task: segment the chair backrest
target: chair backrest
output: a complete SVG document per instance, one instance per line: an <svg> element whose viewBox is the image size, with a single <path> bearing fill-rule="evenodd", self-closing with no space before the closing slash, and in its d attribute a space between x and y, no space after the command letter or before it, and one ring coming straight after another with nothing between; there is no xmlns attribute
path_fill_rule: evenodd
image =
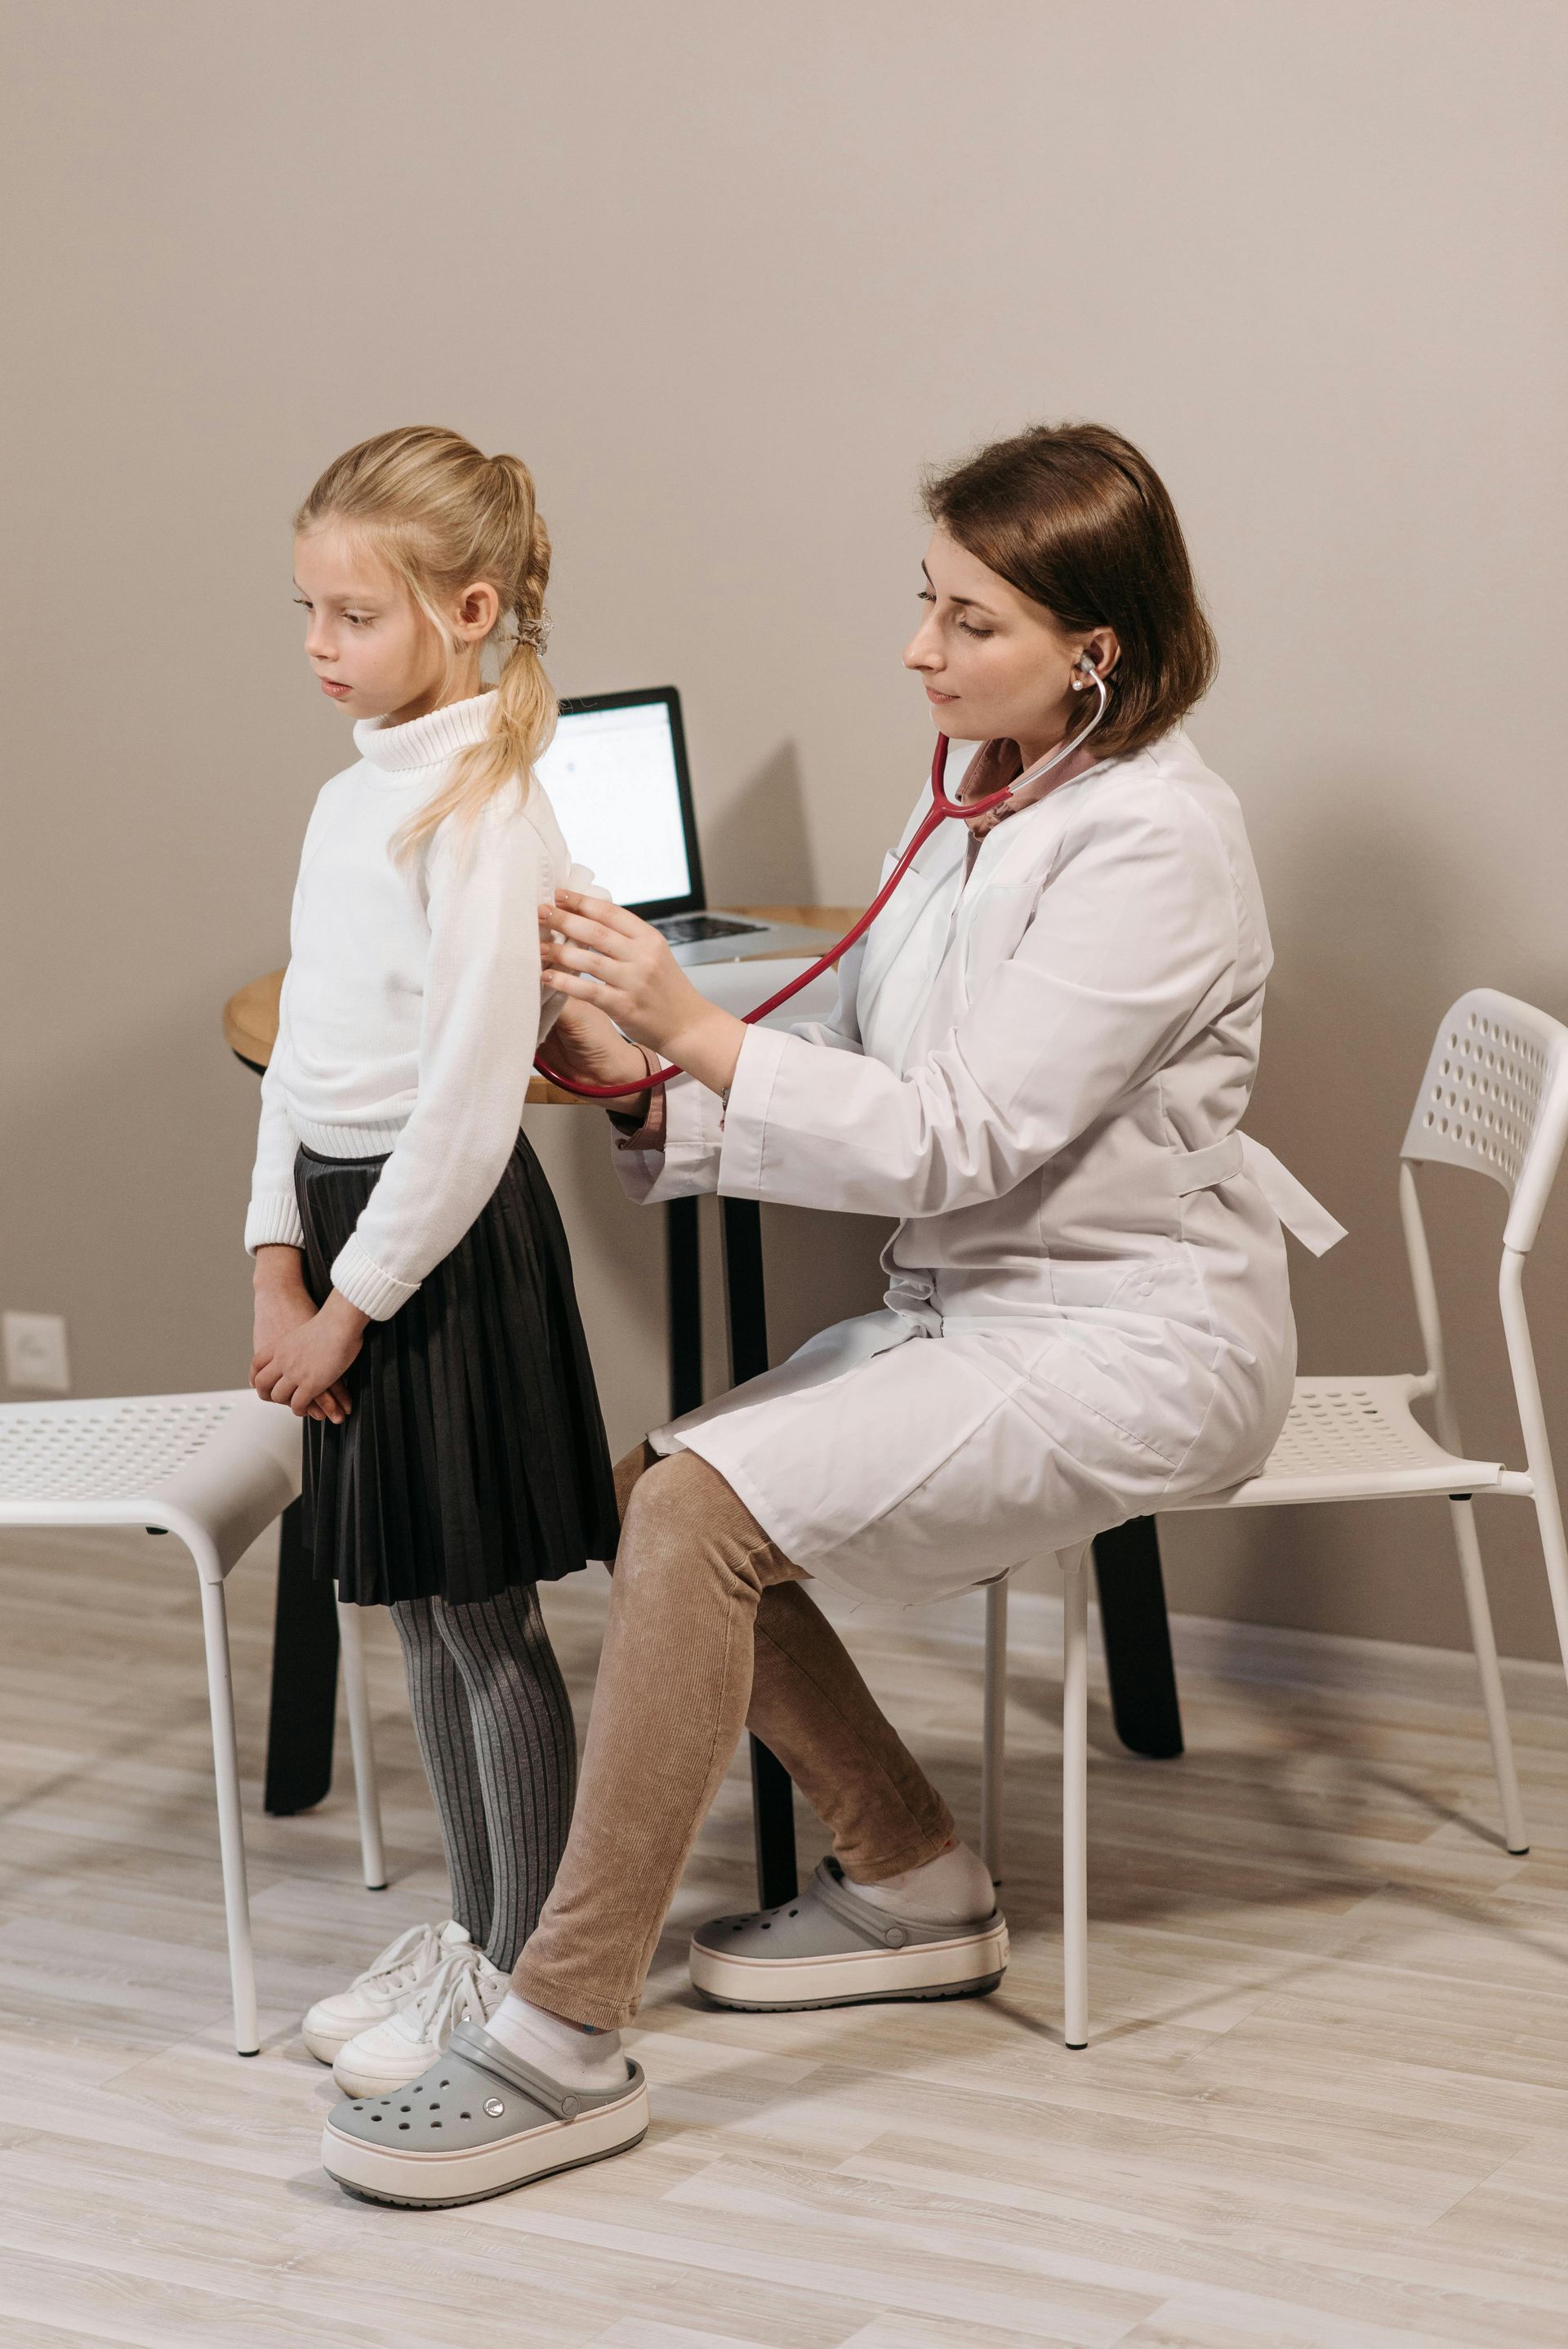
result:
<svg viewBox="0 0 1568 2349"><path fill-rule="evenodd" d="M1511 1203L1503 1244L1522 1255L1531 1248L1568 1138L1568 1027L1517 999L1480 988L1463 994L1447 1013L1438 1033L1400 1152L1406 1162L1440 1162L1490 1175L1508 1191Z"/></svg>

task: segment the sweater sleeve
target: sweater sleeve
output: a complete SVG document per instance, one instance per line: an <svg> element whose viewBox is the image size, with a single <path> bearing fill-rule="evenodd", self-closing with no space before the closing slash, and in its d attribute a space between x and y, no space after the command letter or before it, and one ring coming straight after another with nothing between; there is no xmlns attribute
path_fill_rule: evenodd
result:
<svg viewBox="0 0 1568 2349"><path fill-rule="evenodd" d="M355 1227L331 1268L334 1286L374 1319L389 1319L469 1230L492 1195L516 1143L541 1021L541 963L536 907L552 888L548 854L539 832L520 810L493 807L463 836L449 822L437 837L428 869L428 903L430 939L420 1025L417 1102Z"/></svg>
<svg viewBox="0 0 1568 2349"><path fill-rule="evenodd" d="M289 1051L289 972L285 972L280 1000L277 1037L261 1086L261 1111L250 1204L245 1225L244 1244L251 1255L264 1245L284 1245L303 1248L304 1237L294 1191L294 1170L297 1143L287 1110L285 1080Z"/></svg>

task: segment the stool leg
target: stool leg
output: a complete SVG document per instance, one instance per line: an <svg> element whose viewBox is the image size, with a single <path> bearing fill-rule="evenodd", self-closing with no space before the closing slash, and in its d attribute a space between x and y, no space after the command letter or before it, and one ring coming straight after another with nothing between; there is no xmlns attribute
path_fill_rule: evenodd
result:
<svg viewBox="0 0 1568 2349"><path fill-rule="evenodd" d="M1472 1503L1468 1499L1450 1499L1450 1515L1500 1799L1506 1847L1510 1853L1521 1857L1528 1850L1528 1841Z"/></svg>
<svg viewBox="0 0 1568 2349"><path fill-rule="evenodd" d="M213 1579L203 1574L201 1585L223 1881L237 2052L246 2057L259 2053L259 2022L254 1975L224 1590L214 1568Z"/></svg>
<svg viewBox="0 0 1568 2349"><path fill-rule="evenodd" d="M981 1855L995 1882L1000 1883L1002 1871L1006 1690L1008 1585L1006 1577L985 1586L981 1814Z"/></svg>
<svg viewBox="0 0 1568 2349"><path fill-rule="evenodd" d="M348 1712L355 1784L365 1881L368 1889L378 1890L387 1889L373 1733L365 1665L359 1609L339 1602L337 1609L340 1654Z"/></svg>
<svg viewBox="0 0 1568 2349"><path fill-rule="evenodd" d="M1088 2040L1087 1739L1088 1628L1087 1547L1061 1554L1064 1590L1063 1705L1063 1888L1064 2039L1068 2049L1082 2050Z"/></svg>

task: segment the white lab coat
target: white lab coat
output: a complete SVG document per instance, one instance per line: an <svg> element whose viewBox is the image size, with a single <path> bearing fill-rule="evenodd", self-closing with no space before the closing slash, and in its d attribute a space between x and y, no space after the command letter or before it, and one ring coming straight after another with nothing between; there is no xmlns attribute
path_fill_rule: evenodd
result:
<svg viewBox="0 0 1568 2349"><path fill-rule="evenodd" d="M885 1309L823 1330L786 1362L653 1434L656 1450L694 1449L723 1475L780 1549L812 1574L855 1594L914 1602L946 1595L1173 1501L1234 1482L1264 1462L1292 1394L1295 1345L1277 1203L1315 1247L1333 1226L1275 1163L1236 1133L1254 1080L1270 939L1241 809L1180 728L1146 750L1063 784L989 833L965 881L966 827L942 825L861 945L843 959L836 1016L820 1026L748 1032L727 1108L690 1078L668 1087L664 1148L616 1150L625 1189L647 1204L698 1192L902 1218L885 1254Z"/></svg>

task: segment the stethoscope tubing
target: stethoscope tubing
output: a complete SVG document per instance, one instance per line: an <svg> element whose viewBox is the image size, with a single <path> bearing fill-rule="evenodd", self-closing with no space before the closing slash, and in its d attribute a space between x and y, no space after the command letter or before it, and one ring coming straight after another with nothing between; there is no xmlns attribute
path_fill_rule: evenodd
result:
<svg viewBox="0 0 1568 2349"><path fill-rule="evenodd" d="M932 806L870 906L833 947L770 997L741 1016L745 1024L755 1024L797 995L840 960L865 934L892 897L922 847L944 820L972 819L1006 805L1023 784L1037 781L1078 750L1103 719L1109 697L1104 679L1096 671L1093 680L1099 694L1099 705L1088 726L1068 739L1043 762L1006 787L975 802L950 800L944 787L950 739L937 735L930 775ZM654 1092L685 1071L673 1063L654 1071L634 1083L589 1084L551 1068L542 1054L534 1056L537 1072L557 1088L583 1099L615 1099Z"/></svg>

